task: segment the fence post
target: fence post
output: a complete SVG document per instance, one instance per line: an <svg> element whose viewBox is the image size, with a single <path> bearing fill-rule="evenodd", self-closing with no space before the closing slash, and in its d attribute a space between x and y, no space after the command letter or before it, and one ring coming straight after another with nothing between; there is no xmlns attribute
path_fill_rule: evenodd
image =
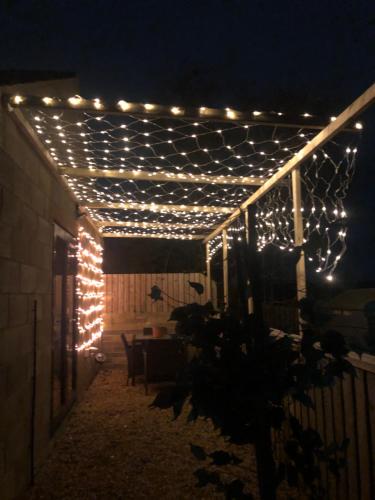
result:
<svg viewBox="0 0 375 500"><path fill-rule="evenodd" d="M271 429L268 416L268 396L264 394L260 394L256 399L255 404L256 416L255 414L257 431L255 438L255 448L260 496L263 500L276 500L276 480L275 465L273 454L271 435ZM248 226L248 255L249 259L248 272L248 278L251 284L254 318L253 328L254 344L254 349L256 357L260 364L260 370L265 359L266 341L267 330L264 323L263 314L263 305L262 280L259 254L256 243L255 213L256 207L253 205L249 205L247 222Z"/></svg>
<svg viewBox="0 0 375 500"><path fill-rule="evenodd" d="M250 280L248 275L246 278L247 289L249 294L248 299L248 313L251 314L254 312L253 299L251 289L251 285ZM246 241L248 248L250 243L249 222L249 214L248 210L245 210L244 215L245 229ZM255 230L254 233L255 235Z"/></svg>
<svg viewBox="0 0 375 500"><path fill-rule="evenodd" d="M302 246L304 242L302 209L301 196L301 178L300 169L298 168L292 171L292 187L293 197L294 219L294 238L296 247L301 247L301 251L299 259L296 265L296 275L297 297L298 301L306 296L306 281L305 258L304 252Z"/></svg>
<svg viewBox="0 0 375 500"><path fill-rule="evenodd" d="M210 246L210 241L209 241L205 244L206 252L206 265L207 285L207 297L208 301L212 301L212 296L211 275L211 267Z"/></svg>
<svg viewBox="0 0 375 500"><path fill-rule="evenodd" d="M227 231L225 228L222 233L223 253L223 298L224 306L228 307L229 294L228 281L228 248L227 235Z"/></svg>

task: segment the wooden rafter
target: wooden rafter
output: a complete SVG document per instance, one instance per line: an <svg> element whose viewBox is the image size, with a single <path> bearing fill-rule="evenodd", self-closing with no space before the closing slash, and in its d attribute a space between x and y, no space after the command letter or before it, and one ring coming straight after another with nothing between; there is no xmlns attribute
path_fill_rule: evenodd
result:
<svg viewBox="0 0 375 500"><path fill-rule="evenodd" d="M293 128L301 128L321 130L325 127L321 118L313 116L307 113L292 116L279 112L269 112L253 110L243 111L228 108L222 109L203 107L197 108L177 106L168 106L156 104L148 104L128 102L122 100L115 103L106 103L97 99L85 99L81 97L65 98L57 97L19 96L4 94L4 101L14 107L41 108L55 110L74 110L85 112L104 114L129 115L159 118L173 118L191 120L223 122L239 122L243 124Z"/></svg>
<svg viewBox="0 0 375 500"><path fill-rule="evenodd" d="M210 206L186 205L159 204L151 203L151 204L131 202L103 202L96 201L92 202L88 202L84 203L84 206L94 209L112 209L135 210L143 211L147 210L155 212L173 212L214 213L229 214L233 211L233 207Z"/></svg>
<svg viewBox="0 0 375 500"><path fill-rule="evenodd" d="M237 185L260 186L265 182L265 179L258 177L225 176L223 175L217 176L201 174L198 175L157 171L155 172L150 172L134 170L128 171L81 168L61 167L59 169L60 174L78 178L110 178L136 180L144 180L152 182L170 182L187 183L210 184L228 184Z"/></svg>
<svg viewBox="0 0 375 500"><path fill-rule="evenodd" d="M171 223L149 222L141 222L123 221L119 221L95 221L96 225L101 228L110 227L122 227L147 229L147 228L164 230L169 229L182 229L203 228L207 228L207 224L203 223L196 223L192 224L184 223Z"/></svg>
<svg viewBox="0 0 375 500"><path fill-rule="evenodd" d="M191 235L184 237L179 236L181 235L165 234L161 233L155 234L146 234L124 233L120 233L102 232L100 237L107 238L147 238L168 239L191 240L202 240L204 237L204 235Z"/></svg>
<svg viewBox="0 0 375 500"><path fill-rule="evenodd" d="M289 174L334 136L345 128L350 121L372 104L375 100L375 84L373 84L349 106L332 122L319 133L305 146L300 150L275 174L269 179L232 213L228 219L221 224L203 240L206 242L210 240L227 228L248 206L255 203Z"/></svg>

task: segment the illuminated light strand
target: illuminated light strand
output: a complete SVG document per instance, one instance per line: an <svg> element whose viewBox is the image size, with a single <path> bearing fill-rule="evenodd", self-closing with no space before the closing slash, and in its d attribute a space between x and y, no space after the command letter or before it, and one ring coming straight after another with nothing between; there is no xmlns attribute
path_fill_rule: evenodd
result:
<svg viewBox="0 0 375 500"><path fill-rule="evenodd" d="M323 128L322 125L311 125L311 119L315 116L307 112L296 115L289 114L281 111L261 111L257 110L249 111L241 111L230 108L220 109L211 108L204 106L197 108L187 108L180 106L172 106L170 107L157 104L129 102L123 99L105 104L100 98L88 99L77 95L66 98L58 97L43 97L24 95L7 95L10 104L18 106L45 107L51 107L57 109L81 109L87 112L94 111L102 111L107 113L118 114L131 112L145 114L156 114L162 116L189 115L190 119L194 117L206 117L210 119L233 121L232 120L248 121L250 123L257 123L272 124L276 119L279 124L289 126L285 120L288 116L294 120L301 121L301 118L315 128Z"/></svg>
<svg viewBox="0 0 375 500"><path fill-rule="evenodd" d="M94 343L101 338L103 330L103 322L102 313L104 308L103 275L101 265L103 261L102 254L102 246L96 241L92 235L80 227L78 232L77 255L78 264L77 283L77 295L79 299L79 305L77 309L77 320L79 339L77 345L77 351L83 351L87 349Z"/></svg>
<svg viewBox="0 0 375 500"><path fill-rule="evenodd" d="M333 281L335 270L346 250L347 222L347 213L344 206L344 201L355 170L355 163L357 148L348 147L344 148L340 144L330 143L301 167L301 176L303 199L302 211L304 224L304 246L307 263L313 266L316 273L321 273L329 281ZM294 248L294 230L291 185L276 187L257 203L256 224L258 252L263 250L269 244L276 246L281 250L292 252Z"/></svg>
<svg viewBox="0 0 375 500"><path fill-rule="evenodd" d="M69 186L84 206L87 201L94 203L120 203L125 201L135 204L131 208L135 216L133 220L138 223L137 204L154 204L154 210L160 204L178 221L185 222L172 205L220 206L233 208L250 195L254 188L250 185L235 185L233 179L268 179L315 134L307 130L285 129L279 130L275 127L249 126L234 122L223 124L192 122L176 114L169 124L153 117L144 119L128 114L123 117L93 116L83 112L76 123L66 119L64 113L57 118L41 110L31 114L31 119L38 133L40 133L57 165L63 168L83 168L110 173L111 169L118 171L142 172L142 180L132 179L66 177ZM153 181L153 177L158 171L171 176L168 182ZM227 176L234 185L213 185L209 181L212 176L225 182ZM188 219L190 223L198 229L202 219L198 217ZM217 223L222 222L222 217L206 221L214 223L207 226L207 233ZM142 213L142 221L149 222L154 220L149 213ZM191 176L192 183L188 186L181 181ZM200 179L204 185L194 184L193 179ZM150 175L150 181L146 182L143 178L144 174ZM95 217L95 211L90 210L89 214ZM156 221L162 221L161 215ZM200 109L206 114L206 109Z"/></svg>
<svg viewBox="0 0 375 500"><path fill-rule="evenodd" d="M185 116L185 108L175 106L168 108L169 117L160 118L152 113L159 113L161 107L154 104L140 105L145 115L137 115L139 105L121 100L116 107L124 112L115 116L105 114L106 106L100 99L86 100L77 95L64 101L79 111L73 114L60 109L59 114L51 114L60 100L53 98L41 98L41 110L25 108L34 129L54 160L57 167L106 172L141 172L142 179L88 178L66 177L71 189L82 203L91 205L87 212L97 220L114 219L113 214L117 211L119 220L154 222L169 220L183 223L187 221L193 225L191 235L197 234L198 225L204 220L213 224L221 223L222 216L202 218L198 206L229 207L237 206L249 196L248 186L199 186L193 183L187 187L178 176L213 176L268 179L280 170L315 134L309 128L311 113L302 113L307 125L299 130L266 125L262 121L267 112L254 110L249 114L260 122L241 123L242 114L229 107L221 112L229 121L216 121L209 108L203 106L196 112L204 119L193 122ZM334 223L346 217L343 202L349 182L343 180L340 198L335 194L335 204L315 196L318 191L307 169L301 180L308 197L304 200L305 244L313 234L319 236L325 243L312 259L318 259L317 272L333 272L343 253L337 248L344 248L346 232L333 235L330 229ZM293 251L293 212L290 206L291 196L284 204L285 185L276 188L270 206L265 210L257 226L259 234L258 247L260 251L268 244L277 244L281 250ZM324 165L338 177L341 169L340 162L332 159L330 148L332 143L328 143L327 148L311 158L315 161L315 171L331 186L331 181L317 165ZM187 219L174 206L182 207L197 205L197 211ZM28 102L28 96L13 96L13 103L22 106ZM151 178L158 172L172 176L166 182ZM184 239L188 236L182 232L167 233L159 231L161 237L175 235ZM155 230L143 228L142 235L155 235ZM86 272L94 271L99 263L91 262L94 267L86 266ZM357 151L349 145L345 153L350 156ZM364 126L358 121L353 127L360 131ZM229 243L237 235L229 231ZM101 210L100 204L111 207L108 211ZM164 208L155 214L159 204ZM102 113L90 113L89 108ZM274 116L286 116L281 111ZM207 231L213 229L207 223ZM143 178L150 175L150 181Z"/></svg>

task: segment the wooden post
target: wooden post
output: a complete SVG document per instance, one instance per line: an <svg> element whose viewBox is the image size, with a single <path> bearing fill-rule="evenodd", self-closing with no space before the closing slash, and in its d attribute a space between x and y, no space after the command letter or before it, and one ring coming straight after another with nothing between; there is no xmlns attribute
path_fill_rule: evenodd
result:
<svg viewBox="0 0 375 500"><path fill-rule="evenodd" d="M264 324L263 313L263 284L260 257L256 243L256 216L255 218L256 206L253 204L248 207L248 219L249 239L248 250L249 264L248 268L249 278L251 284L254 313L253 330L252 334L254 341L253 345L255 358L259 364L260 380L264 377L263 372L266 355L267 343L266 345L267 329ZM276 500L276 482L275 463L273 457L271 434L271 430L269 418L269 406L268 395L261 392L259 392L254 402L256 423L255 450L260 496L262 500Z"/></svg>
<svg viewBox="0 0 375 500"><path fill-rule="evenodd" d="M295 247L302 247L304 238L303 231L303 223L301 197L301 186L300 169L298 168L292 171L292 185L293 197L294 219ZM296 265L297 300L300 300L306 296L306 281L305 258L303 249L301 249L300 257Z"/></svg>
<svg viewBox="0 0 375 500"><path fill-rule="evenodd" d="M228 307L228 296L229 292L228 285L228 250L227 235L227 231L225 228L222 233L223 251L223 298L224 306Z"/></svg>
<svg viewBox="0 0 375 500"><path fill-rule="evenodd" d="M205 243L206 253L206 266L207 286L207 297L208 301L212 301L212 296L211 275L211 268L210 247L210 242Z"/></svg>
<svg viewBox="0 0 375 500"><path fill-rule="evenodd" d="M251 314L254 312L253 299L251 291L251 285L249 276L247 276L246 279L247 288L250 294L248 298L248 313ZM246 241L248 248L250 243L249 222L249 213L247 208L244 213Z"/></svg>

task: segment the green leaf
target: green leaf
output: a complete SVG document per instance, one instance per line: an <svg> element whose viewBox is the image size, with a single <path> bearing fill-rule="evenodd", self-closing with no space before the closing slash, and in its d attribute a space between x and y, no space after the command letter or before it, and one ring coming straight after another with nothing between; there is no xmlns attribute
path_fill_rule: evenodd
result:
<svg viewBox="0 0 375 500"><path fill-rule="evenodd" d="M233 464L237 465L243 461L231 453L230 453L220 450L221 451L216 451L208 455L211 459L212 457L212 464L219 466L221 466L229 464Z"/></svg>
<svg viewBox="0 0 375 500"><path fill-rule="evenodd" d="M197 282L188 281L189 285L200 295L202 295L204 291L204 287L201 283Z"/></svg>
<svg viewBox="0 0 375 500"><path fill-rule="evenodd" d="M214 472L210 472L203 468L202 468L195 470L194 474L198 480L197 487L202 487L207 485L208 484L212 484L216 485L220 484L220 477L218 473Z"/></svg>
<svg viewBox="0 0 375 500"><path fill-rule="evenodd" d="M315 405L313 401L309 395L307 393L303 392L298 392L294 394L293 395L293 399L294 399L302 403L305 407L314 409L315 407Z"/></svg>
<svg viewBox="0 0 375 500"><path fill-rule="evenodd" d="M348 352L348 347L347 349L344 336L340 333L336 331L332 330L328 330L322 335L320 340L321 348L326 352L333 355L335 357L340 357L346 355Z"/></svg>
<svg viewBox="0 0 375 500"><path fill-rule="evenodd" d="M243 491L244 487L244 483L241 480L237 479L232 481L224 486L226 500L243 500L247 499L250 500L254 497L250 494L245 494Z"/></svg>
<svg viewBox="0 0 375 500"><path fill-rule="evenodd" d="M171 313L169 320L170 321L181 321L185 320L188 316L187 311L185 306L182 306L175 308Z"/></svg>
<svg viewBox="0 0 375 500"><path fill-rule="evenodd" d="M150 298L156 302L156 301L161 300L162 302L163 298L162 295L162 291L157 285L153 285L151 289L151 293L149 294Z"/></svg>
<svg viewBox="0 0 375 500"><path fill-rule="evenodd" d="M190 448L191 452L197 460L204 461L207 457L207 455L204 449L200 446L190 443ZM200 470L206 470L204 469L197 469Z"/></svg>

